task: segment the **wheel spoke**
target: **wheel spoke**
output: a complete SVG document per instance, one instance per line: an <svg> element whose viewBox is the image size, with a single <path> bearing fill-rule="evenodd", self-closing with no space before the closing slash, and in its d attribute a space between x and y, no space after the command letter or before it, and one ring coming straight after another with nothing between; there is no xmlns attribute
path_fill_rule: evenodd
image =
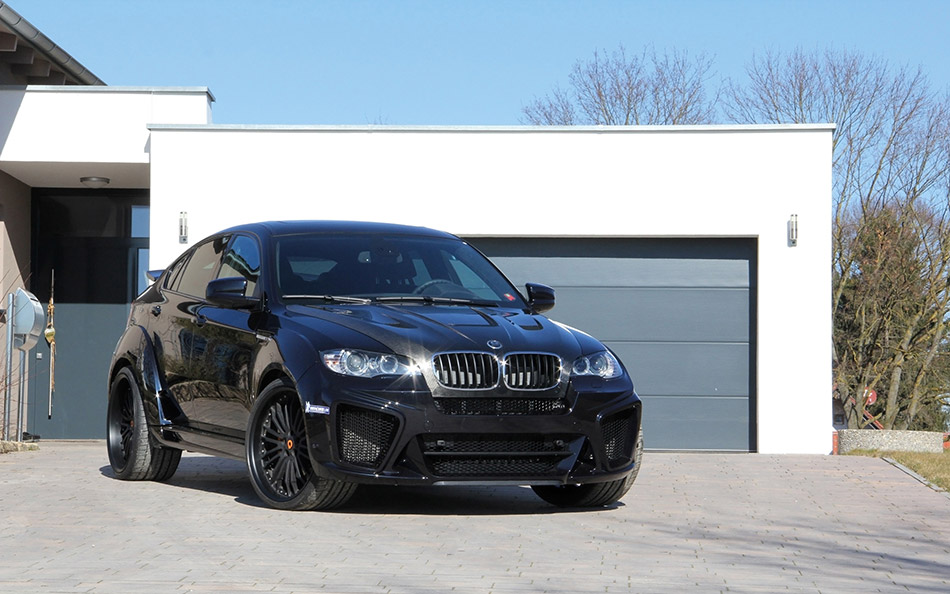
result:
<svg viewBox="0 0 950 594"><path fill-rule="evenodd" d="M132 438L132 431L131 426L124 424L120 427L121 447L123 459L127 459L129 455L130 451L129 449Z"/></svg>
<svg viewBox="0 0 950 594"><path fill-rule="evenodd" d="M287 463L287 478L288 490L292 490L295 492L300 488L300 480L301 474L299 465L299 461L296 455L292 453L289 453Z"/></svg>
<svg viewBox="0 0 950 594"><path fill-rule="evenodd" d="M282 456L277 459L273 469L272 468L271 481L272 485L277 492L283 495L288 495L284 478L286 463L286 456Z"/></svg>
<svg viewBox="0 0 950 594"><path fill-rule="evenodd" d="M121 453L123 460L128 460L131 454L131 444L134 436L133 427L133 404L131 391L127 385L122 384L123 389L121 395L119 421L119 426Z"/></svg>
<svg viewBox="0 0 950 594"><path fill-rule="evenodd" d="M274 418L274 422L275 428L278 433L286 434L290 430L287 420L287 415L285 406L280 403L276 403L272 409Z"/></svg>
<svg viewBox="0 0 950 594"><path fill-rule="evenodd" d="M287 495L291 495L296 494L296 486L294 480L294 467L292 457L288 455L285 457L284 461L282 477L282 484Z"/></svg>

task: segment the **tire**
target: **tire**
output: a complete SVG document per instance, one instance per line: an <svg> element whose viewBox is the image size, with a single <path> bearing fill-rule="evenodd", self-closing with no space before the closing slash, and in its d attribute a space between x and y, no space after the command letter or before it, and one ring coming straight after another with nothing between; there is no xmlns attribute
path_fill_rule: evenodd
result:
<svg viewBox="0 0 950 594"><path fill-rule="evenodd" d="M642 429L638 435L634 456L635 463L634 468L626 477L609 482L577 485L547 486L532 486L533 491L542 499L554 505L562 507L600 507L614 504L626 495L636 479L641 465L643 449L643 436Z"/></svg>
<svg viewBox="0 0 950 594"><path fill-rule="evenodd" d="M130 368L126 367L118 372L110 385L109 400L107 407L107 447L111 467L116 477L122 480L151 480L162 481L170 479L177 469L181 456L181 451L173 448L165 448L153 445L150 438L142 400L138 385Z"/></svg>
<svg viewBox="0 0 950 594"><path fill-rule="evenodd" d="M246 436L246 459L253 488L263 502L274 508L288 510L311 510L336 508L347 502L356 490L355 484L320 477L314 472L309 456L304 414L297 392L289 380L275 380L263 390L253 407Z"/></svg>

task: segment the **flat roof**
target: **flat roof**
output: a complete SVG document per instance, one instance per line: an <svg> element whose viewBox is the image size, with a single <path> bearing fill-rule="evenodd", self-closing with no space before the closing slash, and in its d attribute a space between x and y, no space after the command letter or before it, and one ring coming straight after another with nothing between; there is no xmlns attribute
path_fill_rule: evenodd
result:
<svg viewBox="0 0 950 594"><path fill-rule="evenodd" d="M71 93L135 94L203 94L208 96L213 103L216 99L207 86L112 86L48 85L0 85L0 91L12 91L16 90L32 92Z"/></svg>
<svg viewBox="0 0 950 594"><path fill-rule="evenodd" d="M441 126L419 125L415 126L393 125L255 125L233 124L152 124L147 127L154 131L218 131L222 132L237 131L308 132L495 132L540 133L562 132L571 133L627 133L672 132L764 132L787 131L791 132L812 131L832 131L836 128L834 123L810 123L806 124L733 124L687 125L613 126Z"/></svg>

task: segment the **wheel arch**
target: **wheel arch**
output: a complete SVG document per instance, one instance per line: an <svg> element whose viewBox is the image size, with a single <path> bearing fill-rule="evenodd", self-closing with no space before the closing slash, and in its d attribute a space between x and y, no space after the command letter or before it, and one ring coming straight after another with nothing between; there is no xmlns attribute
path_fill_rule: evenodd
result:
<svg viewBox="0 0 950 594"><path fill-rule="evenodd" d="M270 384L279 379L285 379L296 386L296 382L290 373L281 366L273 365L263 371L257 383L256 389L254 394L255 398L259 397L262 393Z"/></svg>
<svg viewBox="0 0 950 594"><path fill-rule="evenodd" d="M110 390L113 382L123 368L129 368L136 382L145 411L147 423L152 426L159 426L170 422L163 417L160 395L164 388L165 382L160 370L152 342L144 327L135 325L129 327L120 339L115 349L108 377L108 386Z"/></svg>

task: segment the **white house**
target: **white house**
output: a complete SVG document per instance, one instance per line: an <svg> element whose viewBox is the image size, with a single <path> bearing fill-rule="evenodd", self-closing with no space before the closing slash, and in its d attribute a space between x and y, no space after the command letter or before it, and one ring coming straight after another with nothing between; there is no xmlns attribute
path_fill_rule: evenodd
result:
<svg viewBox="0 0 950 594"><path fill-rule="evenodd" d="M103 437L105 428L106 370L112 348L126 321L128 303L144 285L144 269L164 267L187 246L228 225L267 219L354 219L416 224L446 230L468 239L492 258L518 286L530 280L555 286L559 303L549 316L602 338L627 363L643 401L647 448L751 451L767 453L829 453L831 446L831 125L566 128L507 127L279 126L225 126L211 124L212 94L205 88L130 88L106 86L50 41L28 36L19 16L4 5L0 10L0 88L0 262L4 293L24 285L46 303L55 269L56 382L52 419L47 418L49 351L44 344L31 353L26 431L48 437Z"/></svg>

